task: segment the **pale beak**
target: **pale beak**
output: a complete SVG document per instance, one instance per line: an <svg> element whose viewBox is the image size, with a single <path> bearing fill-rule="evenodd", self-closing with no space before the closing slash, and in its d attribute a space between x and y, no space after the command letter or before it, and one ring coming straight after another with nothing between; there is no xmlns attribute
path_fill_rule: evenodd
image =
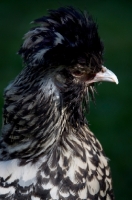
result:
<svg viewBox="0 0 132 200"><path fill-rule="evenodd" d="M102 67L102 71L98 72L95 77L90 81L93 82L98 82L102 81L115 82L117 84L118 84L118 80L116 75L111 71L105 67L103 65Z"/></svg>

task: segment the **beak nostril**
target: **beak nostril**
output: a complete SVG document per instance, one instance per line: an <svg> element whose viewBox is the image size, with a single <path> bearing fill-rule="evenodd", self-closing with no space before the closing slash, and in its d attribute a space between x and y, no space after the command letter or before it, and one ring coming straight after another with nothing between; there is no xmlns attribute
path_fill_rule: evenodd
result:
<svg viewBox="0 0 132 200"><path fill-rule="evenodd" d="M102 68L101 72L104 72L102 73L106 72L106 67L102 66Z"/></svg>

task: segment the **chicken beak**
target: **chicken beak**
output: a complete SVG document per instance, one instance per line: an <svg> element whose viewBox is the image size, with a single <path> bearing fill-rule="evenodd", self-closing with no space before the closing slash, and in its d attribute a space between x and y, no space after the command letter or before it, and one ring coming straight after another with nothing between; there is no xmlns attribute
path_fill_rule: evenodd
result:
<svg viewBox="0 0 132 200"><path fill-rule="evenodd" d="M115 82L117 84L118 84L118 80L116 75L111 71L105 67L103 65L102 67L102 71L98 72L94 78L93 78L92 82L98 82L102 81Z"/></svg>

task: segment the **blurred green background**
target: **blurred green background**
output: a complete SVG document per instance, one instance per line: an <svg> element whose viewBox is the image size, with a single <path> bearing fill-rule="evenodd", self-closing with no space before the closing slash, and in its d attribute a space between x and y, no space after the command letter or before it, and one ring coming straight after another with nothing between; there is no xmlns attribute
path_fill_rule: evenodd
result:
<svg viewBox="0 0 132 200"><path fill-rule="evenodd" d="M132 91L131 87L132 75L131 65L132 55L132 1L124 0L125 1L117 0L66 0L62 1L28 0L24 0L14 1L7 0L3 1L0 1L0 109L0 116L2 116L3 94L3 90L6 86L22 69L22 61L20 57L15 54L19 48L22 41L21 39L31 26L28 24L33 20L46 14L48 9L54 9L61 6L70 5L74 6L80 9L89 11L94 17L99 25L99 31L105 45L105 55L104 53L105 66L113 71L117 76L119 80L119 86L112 83L104 83L98 86L97 87L98 93L96 96L96 106L92 102L90 105L90 112L88 115L88 119L90 126L90 128L95 134L102 144L106 154L110 159L110 163L113 179L114 192L117 200L127 200L132 199L132 123L132 110L131 106L132 98Z"/></svg>

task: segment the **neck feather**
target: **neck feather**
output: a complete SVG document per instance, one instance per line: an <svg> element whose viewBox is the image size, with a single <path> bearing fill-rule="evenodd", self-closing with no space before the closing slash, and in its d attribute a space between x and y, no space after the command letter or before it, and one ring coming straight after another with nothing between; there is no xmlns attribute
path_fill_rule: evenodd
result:
<svg viewBox="0 0 132 200"><path fill-rule="evenodd" d="M3 139L1 143L4 148L4 152L1 150L2 157L5 159L12 158L25 158L31 160L38 158L38 156L48 153L59 140L60 142L60 137L66 137L65 133L70 134L70 131L74 133L79 127L83 126L86 122L84 116L82 107L83 93L83 89L81 85L72 86L70 82L66 83L64 90L59 90L51 77L47 75L46 78L44 72L38 70L35 77L31 76L31 72L27 66L22 72L5 90L4 120L4 124L2 130Z"/></svg>

